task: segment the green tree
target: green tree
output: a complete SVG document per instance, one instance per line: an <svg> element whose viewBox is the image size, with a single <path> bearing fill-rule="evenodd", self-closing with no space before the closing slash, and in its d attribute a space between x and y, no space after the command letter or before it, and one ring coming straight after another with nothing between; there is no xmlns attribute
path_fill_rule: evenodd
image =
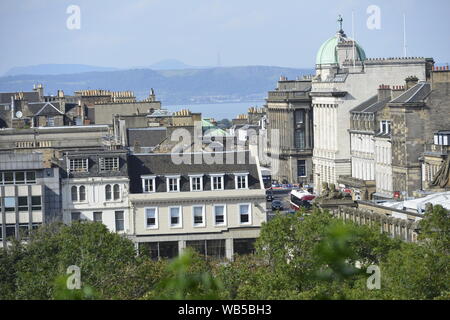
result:
<svg viewBox="0 0 450 320"><path fill-rule="evenodd" d="M68 226L57 223L47 225L40 228L31 238L30 243L25 246L25 255L18 264L17 290L16 295L18 299L50 299L54 297L55 280L59 277L65 275L68 267L72 265L78 266L81 270L81 284L93 287L101 298L113 298L114 291L112 290L124 274L124 270L136 263L136 255L133 243L119 234L109 232L103 224L90 222L79 222Z"/></svg>

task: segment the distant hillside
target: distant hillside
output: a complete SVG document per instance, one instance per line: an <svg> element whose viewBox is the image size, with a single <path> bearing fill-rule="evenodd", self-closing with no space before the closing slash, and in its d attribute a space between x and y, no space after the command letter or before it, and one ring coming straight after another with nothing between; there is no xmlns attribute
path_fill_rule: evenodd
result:
<svg viewBox="0 0 450 320"><path fill-rule="evenodd" d="M149 88L154 88L158 98L165 104L201 103L262 100L268 91L275 88L280 75L284 75L290 79L294 79L298 76L314 73L312 69L300 69L266 66L244 66L242 67L231 67L173 70L155 70L145 69L123 70L104 72L92 72L56 75L23 75L0 77L0 92L8 91L31 90L33 84L43 83L46 94L56 94L58 89L62 89L67 94L72 94L75 90L86 89L131 90L140 98L148 96Z"/></svg>
<svg viewBox="0 0 450 320"><path fill-rule="evenodd" d="M174 59L167 59L160 61L149 66L148 68L155 70L171 70L188 69L197 68L192 66L188 65L181 61Z"/></svg>
<svg viewBox="0 0 450 320"><path fill-rule="evenodd" d="M42 64L38 65L18 67L14 67L9 70L5 73L5 76L24 75L47 75L68 74L89 72L100 71L111 71L118 70L117 68L107 67L102 67L79 64Z"/></svg>

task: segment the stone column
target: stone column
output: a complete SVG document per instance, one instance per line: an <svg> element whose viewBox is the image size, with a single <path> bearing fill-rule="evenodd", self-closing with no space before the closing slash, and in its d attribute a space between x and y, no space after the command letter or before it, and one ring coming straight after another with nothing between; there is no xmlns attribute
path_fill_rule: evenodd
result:
<svg viewBox="0 0 450 320"><path fill-rule="evenodd" d="M184 240L179 240L178 243L178 247L179 255L183 254L183 253L186 248L186 241Z"/></svg>
<svg viewBox="0 0 450 320"><path fill-rule="evenodd" d="M306 149L310 149L311 147L311 139L312 137L310 133L310 120L309 113L310 115L310 110L305 109L305 131L305 145Z"/></svg>
<svg viewBox="0 0 450 320"><path fill-rule="evenodd" d="M234 248L233 242L233 238L228 238L226 239L225 240L225 255L227 259L231 261L233 260Z"/></svg>

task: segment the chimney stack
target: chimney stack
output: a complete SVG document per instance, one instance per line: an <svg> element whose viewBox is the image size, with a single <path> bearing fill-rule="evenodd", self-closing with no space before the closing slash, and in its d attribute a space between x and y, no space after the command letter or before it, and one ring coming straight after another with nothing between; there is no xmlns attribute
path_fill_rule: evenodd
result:
<svg viewBox="0 0 450 320"><path fill-rule="evenodd" d="M410 89L411 88L417 84L419 80L416 76L410 76L405 79L406 85L406 90Z"/></svg>
<svg viewBox="0 0 450 320"><path fill-rule="evenodd" d="M391 89L390 85L385 85L383 84L379 86L378 93L378 101L382 101L388 98L391 98Z"/></svg>

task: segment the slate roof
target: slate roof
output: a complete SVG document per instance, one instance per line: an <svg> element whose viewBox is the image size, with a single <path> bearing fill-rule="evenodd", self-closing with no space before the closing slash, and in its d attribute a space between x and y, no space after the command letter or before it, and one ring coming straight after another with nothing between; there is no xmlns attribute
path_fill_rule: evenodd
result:
<svg viewBox="0 0 450 320"><path fill-rule="evenodd" d="M26 100L29 102L38 102L40 101L39 97L39 93L35 91L31 91L33 92L23 92L24 100ZM11 96L14 97L17 92L10 92L8 93L0 93L0 103L4 104L5 103L11 103Z"/></svg>
<svg viewBox="0 0 450 320"><path fill-rule="evenodd" d="M127 130L128 142L128 146L134 147L136 142L138 142L140 147L154 147L161 143L165 139L167 135L167 128L163 127L158 127L154 128L150 127L151 128L128 128Z"/></svg>
<svg viewBox="0 0 450 320"><path fill-rule="evenodd" d="M375 95L362 103L351 110L349 111L352 113L375 113L383 108L390 100L390 98L387 98L381 101L378 101L378 95Z"/></svg>
<svg viewBox="0 0 450 320"><path fill-rule="evenodd" d="M204 153L213 157L217 157L223 160L221 164L207 164L204 160L199 164L194 163L195 158L193 153L188 154L191 160L191 164L176 164L172 161L171 154L134 154L128 156L128 169L130 181L130 193L142 193L142 186L141 175L156 175L156 192L166 192L166 175L180 175L180 187L181 191L190 191L190 183L189 174L203 174L203 190L211 190L210 175L216 173L223 173L225 181L225 190L235 189L234 173L248 173L248 183L249 189L257 189L261 188L259 180L258 168L256 164L249 163L250 154L247 150L242 152L233 152L233 164L227 164L227 156L230 157L230 152ZM239 164L236 159L245 158L245 163Z"/></svg>
<svg viewBox="0 0 450 320"><path fill-rule="evenodd" d="M29 110L36 116L48 116L63 115L64 113L60 111L59 110L59 102L43 102L41 103L29 103L28 106Z"/></svg>
<svg viewBox="0 0 450 320"><path fill-rule="evenodd" d="M417 84L395 99L390 102L393 103L410 103L423 102L423 101L431 92L431 87L430 83L423 82Z"/></svg>

